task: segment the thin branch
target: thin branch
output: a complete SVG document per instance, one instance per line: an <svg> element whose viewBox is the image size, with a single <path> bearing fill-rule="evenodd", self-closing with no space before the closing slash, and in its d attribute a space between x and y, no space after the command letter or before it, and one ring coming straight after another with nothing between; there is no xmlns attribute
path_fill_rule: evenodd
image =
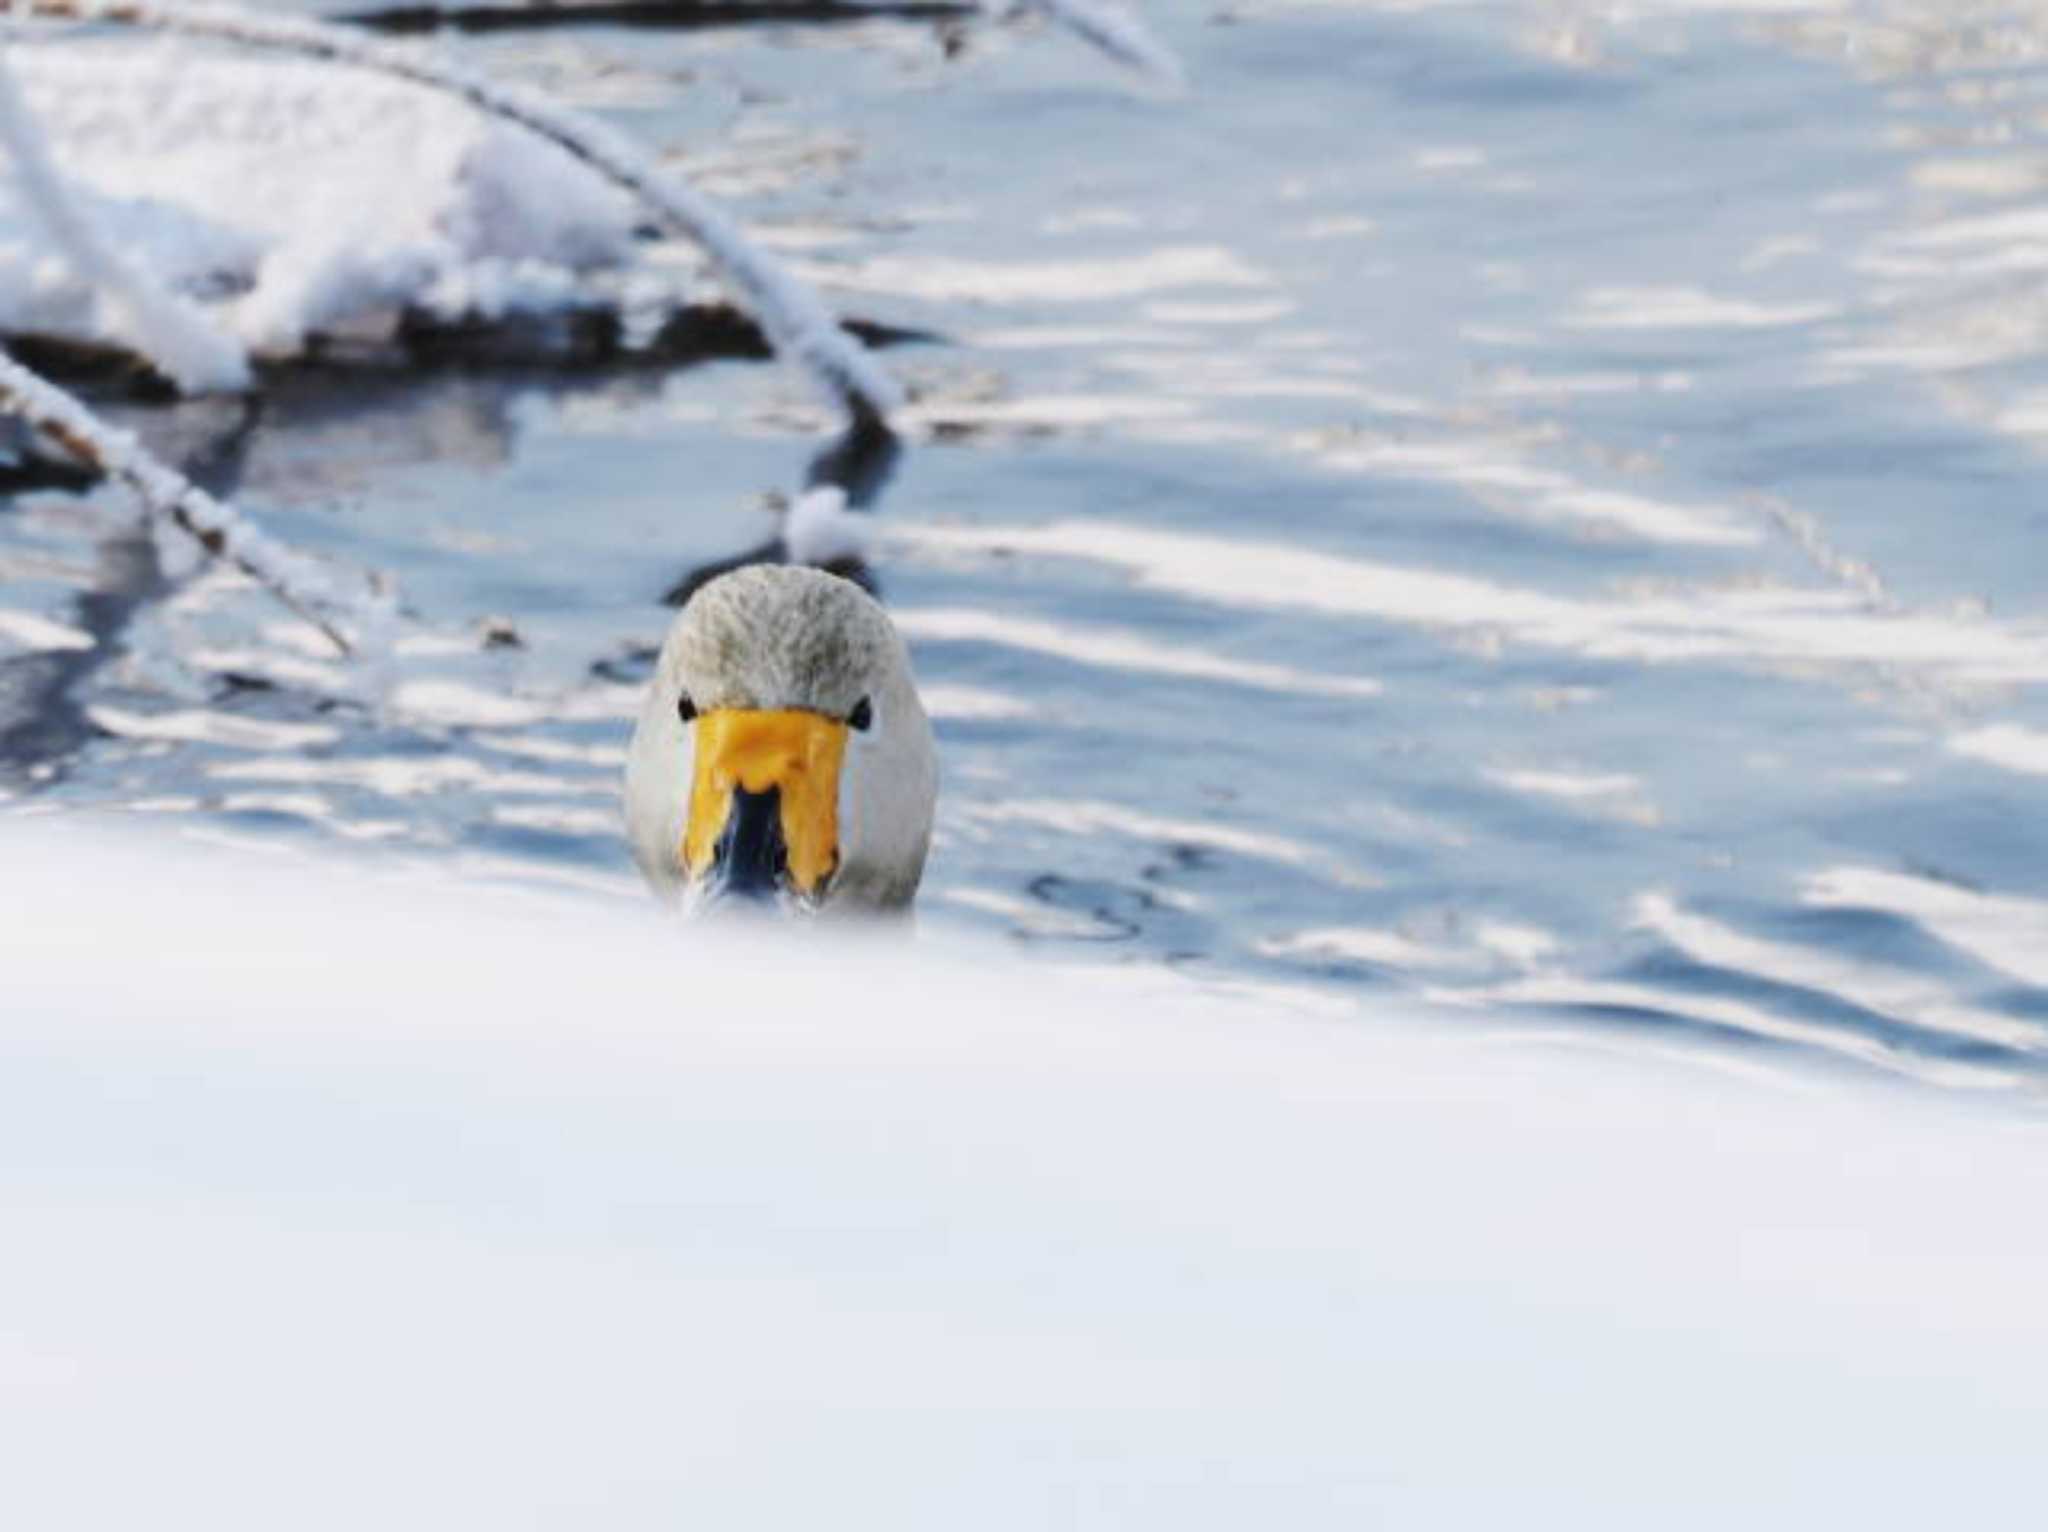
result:
<svg viewBox="0 0 2048 1532"><path fill-rule="evenodd" d="M345 654L355 647L337 619L354 617L360 634L372 633L382 622L369 597L353 597L336 588L325 569L266 535L233 507L218 500L149 453L132 434L109 427L79 401L0 351L0 406L17 414L78 457L132 487L149 514L166 521L197 540L209 553L235 564L326 635Z"/></svg>
<svg viewBox="0 0 2048 1532"><path fill-rule="evenodd" d="M856 418L882 419L902 404L901 390L858 341L847 333L811 290L752 247L730 218L612 129L523 88L496 84L473 72L324 23L267 17L227 6L173 4L158 0L0 0L0 15L124 24L299 54L384 73L457 96L480 110L521 125L640 199L670 231L699 244L781 354L799 364L827 394Z"/></svg>

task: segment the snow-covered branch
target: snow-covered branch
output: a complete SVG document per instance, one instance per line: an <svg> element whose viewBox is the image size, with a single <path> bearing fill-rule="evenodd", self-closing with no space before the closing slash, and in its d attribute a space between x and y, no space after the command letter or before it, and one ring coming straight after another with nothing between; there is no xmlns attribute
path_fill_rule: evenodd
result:
<svg viewBox="0 0 2048 1532"><path fill-rule="evenodd" d="M378 601L367 593L352 596L337 587L326 570L263 533L233 507L218 500L152 455L129 433L109 427L79 401L0 351L0 407L17 414L83 460L132 487L150 514L165 520L197 540L209 553L232 562L326 634L344 652L349 652L383 624ZM354 624L353 639L342 623Z"/></svg>
<svg viewBox="0 0 2048 1532"><path fill-rule="evenodd" d="M137 349L184 393L244 390L252 380L247 358L238 344L213 326L191 303L161 287L150 274L112 249L67 187L4 55L0 50L0 139L14 163L24 199L80 274L119 309Z"/></svg>
<svg viewBox="0 0 2048 1532"><path fill-rule="evenodd" d="M621 135L530 90L498 84L465 69L330 24L262 15L222 5L166 3L162 0L0 0L0 15L124 24L303 55L392 75L466 100L478 109L519 125L553 144L641 200L670 231L699 245L781 355L798 363L823 390L857 418L882 419L903 402L898 385L855 338L844 331L816 294L753 247L730 218Z"/></svg>

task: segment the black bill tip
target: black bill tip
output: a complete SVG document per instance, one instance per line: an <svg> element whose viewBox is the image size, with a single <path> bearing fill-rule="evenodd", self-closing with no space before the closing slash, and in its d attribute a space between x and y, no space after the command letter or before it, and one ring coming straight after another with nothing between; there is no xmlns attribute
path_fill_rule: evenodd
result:
<svg viewBox="0 0 2048 1532"><path fill-rule="evenodd" d="M725 825L717 844L706 892L713 899L775 900L788 883L788 853L783 831L779 786L757 793L735 786Z"/></svg>

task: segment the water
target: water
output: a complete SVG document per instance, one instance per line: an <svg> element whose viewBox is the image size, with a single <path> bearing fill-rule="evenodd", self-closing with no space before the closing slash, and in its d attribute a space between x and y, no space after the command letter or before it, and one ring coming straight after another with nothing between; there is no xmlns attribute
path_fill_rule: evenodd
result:
<svg viewBox="0 0 2048 1532"><path fill-rule="evenodd" d="M1818 1055L1963 1089L2032 1090L2048 1028L2048 717L2039 443L2048 426L2043 6L1243 3L1149 9L1197 82L1186 102L1148 100L1071 42L908 14L755 26L506 28L450 40L480 66L545 84L663 146L850 313L943 337L888 353L915 393L912 446L880 506L880 579L935 705L946 781L925 908L934 922L1008 933L1053 955L1176 965L1204 985L1254 986L1343 1015L1361 993L1449 996L1483 1019L1586 1025L1652 1045L1713 1040L1764 1062ZM686 570L763 537L760 493L793 486L832 425L795 377L755 362L670 371L304 375L280 384L224 473L283 537L399 576L412 612L390 710L351 701L348 676L257 593L164 569L115 496L25 498L0 519L0 603L98 633L97 649L0 661L12 811L121 810L180 831L276 846L329 845L632 896L614 784L662 592ZM158 439L219 444L234 412L216 403L133 414Z"/></svg>

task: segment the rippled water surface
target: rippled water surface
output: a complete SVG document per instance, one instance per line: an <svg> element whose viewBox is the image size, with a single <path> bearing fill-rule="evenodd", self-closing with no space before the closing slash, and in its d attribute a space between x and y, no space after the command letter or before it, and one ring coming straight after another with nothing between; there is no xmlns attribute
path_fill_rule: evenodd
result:
<svg viewBox="0 0 2048 1532"><path fill-rule="evenodd" d="M1430 992L1472 1002L1474 1017L1568 1019L1641 1037L1817 1052L1962 1088L2032 1089L2048 1026L2048 635L2040 456L2048 425L2048 6L1237 3L1148 8L1190 67L1190 96L1154 100L1067 40L921 16L714 27L552 26L447 39L479 65L554 88L661 146L848 312L934 337L887 353L915 394L909 452L877 510L880 576L939 720L946 780L928 912L1069 953L1180 965L1205 983L1270 985L1340 1013L1360 992ZM762 492L793 487L832 425L795 376L755 361L669 371L301 375L282 382L217 474L292 541L397 575L410 608L389 707L373 711L309 633L234 580L168 567L116 495L27 497L0 522L0 743L10 810L123 810L189 832L274 844L324 843L632 893L614 786L663 592L687 569L765 536ZM123 417L191 453L228 438L235 407L211 402Z"/></svg>

